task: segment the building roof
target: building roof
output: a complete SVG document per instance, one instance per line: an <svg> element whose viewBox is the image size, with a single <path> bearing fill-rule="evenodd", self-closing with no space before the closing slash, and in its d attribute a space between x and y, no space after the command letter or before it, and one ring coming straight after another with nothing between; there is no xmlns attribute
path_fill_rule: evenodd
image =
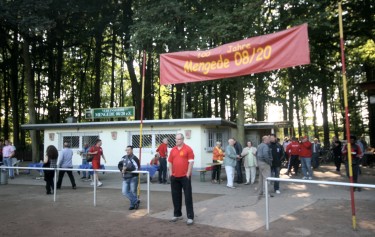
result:
<svg viewBox="0 0 375 237"><path fill-rule="evenodd" d="M259 122L250 124L246 124L244 125L245 129L266 129L279 128L283 128L292 127L292 123L288 121L281 121L277 122Z"/></svg>
<svg viewBox="0 0 375 237"><path fill-rule="evenodd" d="M139 119L134 121L116 121L94 122L72 123L62 123L40 124L25 124L21 125L21 128L27 130L39 130L62 129L77 129L81 128L116 127L139 127L141 123ZM220 118L192 118L188 119L173 119L151 120L143 120L143 126L166 126L170 125L174 126L179 125L202 125L223 126L227 126L235 128L236 124L227 120Z"/></svg>

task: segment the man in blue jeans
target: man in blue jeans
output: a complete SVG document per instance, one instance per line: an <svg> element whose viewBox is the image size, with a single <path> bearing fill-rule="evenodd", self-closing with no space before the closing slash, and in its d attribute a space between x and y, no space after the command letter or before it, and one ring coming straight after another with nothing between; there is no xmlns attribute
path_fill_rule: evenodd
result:
<svg viewBox="0 0 375 237"><path fill-rule="evenodd" d="M130 202L130 205L129 210L131 210L138 209L140 202L140 200L138 200L137 193L138 173L132 173L132 171L136 171L139 170L140 166L139 160L133 153L133 147L129 145L130 146L127 146L125 150L127 154L124 156L122 158L118 165L119 170L122 172L123 178L122 190L122 194L128 198Z"/></svg>
<svg viewBox="0 0 375 237"><path fill-rule="evenodd" d="M13 166L12 161L12 156L13 158L15 154L15 150L14 148L9 141L10 140L5 140L5 145L2 150L3 156L3 162L5 166ZM9 175L10 179L14 179L14 171L13 169L9 169Z"/></svg>

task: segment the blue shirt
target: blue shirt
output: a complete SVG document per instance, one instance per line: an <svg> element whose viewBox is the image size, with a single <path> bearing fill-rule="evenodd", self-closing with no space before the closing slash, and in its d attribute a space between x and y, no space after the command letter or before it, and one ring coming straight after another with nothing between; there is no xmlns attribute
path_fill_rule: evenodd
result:
<svg viewBox="0 0 375 237"><path fill-rule="evenodd" d="M60 154L59 160L58 162L58 166L62 168L71 168L73 167L72 162L73 151L69 148L64 148Z"/></svg>

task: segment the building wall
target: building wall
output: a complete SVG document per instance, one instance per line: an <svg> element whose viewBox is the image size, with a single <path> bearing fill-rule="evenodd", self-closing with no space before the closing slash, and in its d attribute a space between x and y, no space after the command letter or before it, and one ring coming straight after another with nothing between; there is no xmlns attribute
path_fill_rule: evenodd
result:
<svg viewBox="0 0 375 237"><path fill-rule="evenodd" d="M82 136L84 135L91 136L97 134L102 141L102 146L107 162L105 165L109 168L116 168L118 163L123 155L125 155L125 149L127 145L131 145L131 139L132 135L139 135L139 127L129 128L110 128L82 129L68 129L50 130L46 129L44 133L44 150L50 145L55 145L60 152L62 150L63 142L63 136L81 137L79 143L79 147L72 147L73 153L73 164L75 167L81 164L81 157L78 152L82 149ZM158 127L150 126L143 127L142 135L154 135L166 132L169 134L183 133L185 137L185 143L193 148L195 155L194 169L197 169L206 167L208 163L212 162L212 151L206 147L208 147L208 128L201 125L182 126L162 126ZM152 158L153 158L157 148L161 144L154 141L150 147L143 147L141 161L142 165L148 164ZM215 128L215 130L225 132L225 138L232 136L234 129L223 128ZM139 158L139 148L134 148L134 154ZM228 145L225 140L222 145ZM174 140L174 136L168 140ZM117 136L113 137L114 131ZM101 162L104 163L103 159ZM214 128L209 128L211 130Z"/></svg>

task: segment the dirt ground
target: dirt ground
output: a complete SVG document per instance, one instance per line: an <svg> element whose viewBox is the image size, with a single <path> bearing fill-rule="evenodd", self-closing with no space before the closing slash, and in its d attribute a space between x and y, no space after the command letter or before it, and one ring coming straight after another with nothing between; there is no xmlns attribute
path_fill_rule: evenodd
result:
<svg viewBox="0 0 375 237"><path fill-rule="evenodd" d="M138 211L128 211L128 201L121 195L120 190L112 189L98 189L97 200L97 207L92 206L92 189L86 188L79 188L75 190L64 188L59 192L57 202L53 202L53 196L44 194L44 188L40 186L12 185L0 185L0 236L107 236L231 236L349 236L375 236L375 224L374 219L375 207L374 200L357 200L357 215L358 231L353 231L351 227L351 211L348 207L348 201L342 200L320 200L312 205L269 224L271 229L267 232L264 227L252 232L237 231L198 224L187 226L184 221L173 223L163 220L150 217L146 215L146 206L144 202ZM172 208L170 192L151 192L151 213L155 213ZM194 203L218 196L212 194L194 194ZM141 193L141 198L145 200L146 193Z"/></svg>

